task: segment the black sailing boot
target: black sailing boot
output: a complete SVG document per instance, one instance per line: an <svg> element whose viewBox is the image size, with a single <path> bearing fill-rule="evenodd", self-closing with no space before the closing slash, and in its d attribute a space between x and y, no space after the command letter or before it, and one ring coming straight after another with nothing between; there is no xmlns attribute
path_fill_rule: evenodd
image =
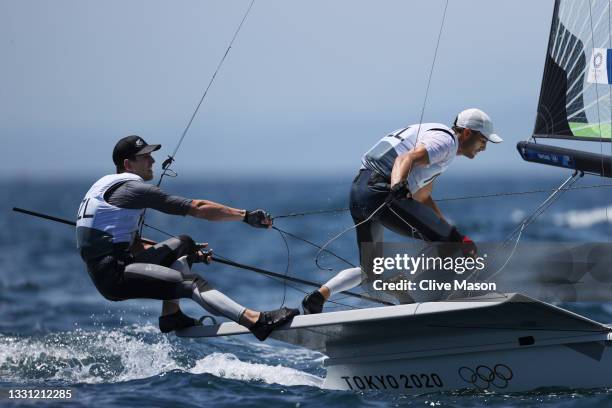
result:
<svg viewBox="0 0 612 408"><path fill-rule="evenodd" d="M312 314L317 314L322 312L323 306L325 302L325 299L321 293L317 290L310 293L305 296L302 302L302 305L305 315Z"/></svg>
<svg viewBox="0 0 612 408"><path fill-rule="evenodd" d="M196 319L190 317L186 315L180 310L175 313L169 315L159 316L159 328L162 333L167 333L172 331L200 325L202 324Z"/></svg>
<svg viewBox="0 0 612 408"><path fill-rule="evenodd" d="M270 334L273 330L290 321L294 317L300 314L298 309L283 307L283 308L271 311L261 312L258 321L248 328L260 341L264 341Z"/></svg>

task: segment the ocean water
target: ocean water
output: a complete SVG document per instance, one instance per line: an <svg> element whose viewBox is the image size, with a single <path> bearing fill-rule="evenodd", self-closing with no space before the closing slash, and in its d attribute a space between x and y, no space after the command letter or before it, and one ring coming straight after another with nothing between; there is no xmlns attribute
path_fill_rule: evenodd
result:
<svg viewBox="0 0 612 408"><path fill-rule="evenodd" d="M0 406L41 405L119 407L129 406L190 407L215 406L398 406L465 407L552 406L575 407L612 405L610 390L545 390L516 394L463 392L410 396L323 390L324 355L273 340L262 343L249 336L203 340L185 339L159 333L157 324L160 302L145 300L109 302L96 292L75 249L73 227L12 212L14 206L72 219L84 192L94 180L84 179L67 182L41 180L2 181L0 187L0 389L3 393ZM315 248L287 236L286 243L278 232L252 229L241 223L213 223L191 218L170 217L151 210L146 222L172 234L188 233L228 259L315 281L325 281L331 274L314 266ZM165 190L194 198L205 198L241 208L267 208L275 215L346 207L351 177L337 176L333 179L283 180L228 179L213 181L171 179L164 182ZM612 188L607 187L570 191L523 233L523 240L609 242L612 236ZM547 196L543 193L440 202L443 212L476 241L500 241L515 227L517 222ZM213 285L246 306L260 310L298 305L307 287L294 288L258 274L220 265L196 266ZM562 178L556 179L461 180L448 177L441 179L433 196L440 198L553 188ZM274 224L287 231L321 244L353 223L345 210L326 214L280 218ZM23 401L6 399L6 390L23 388L72 389L71 401ZM562 305L601 322L612 322L612 303L566 303ZM352 230L334 242L329 249L355 263L357 256ZM190 301L183 302L184 311L196 317L202 314L198 306ZM320 263L338 270L344 266L332 257L323 257ZM148 228L144 235L159 241L164 235ZM579 182L583 186L602 183L601 179L590 177Z"/></svg>

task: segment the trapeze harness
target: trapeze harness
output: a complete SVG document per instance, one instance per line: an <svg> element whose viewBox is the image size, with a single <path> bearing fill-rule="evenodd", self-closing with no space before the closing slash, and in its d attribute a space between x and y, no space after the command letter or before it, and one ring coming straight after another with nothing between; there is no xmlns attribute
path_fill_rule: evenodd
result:
<svg viewBox="0 0 612 408"><path fill-rule="evenodd" d="M140 218L145 208L134 209L117 207L106 201L105 195L125 183L133 181L143 182L142 177L129 173L121 173L104 176L94 184L86 194L80 205L77 216L77 247L93 282L100 293L106 298L113 301L141 298L164 300L174 300L182 298L191 298L211 313L225 316L234 321L238 322L245 308L209 286L205 280L190 270L196 255L197 248L194 241L188 235L183 235L163 241L135 255L130 251L136 237Z"/></svg>

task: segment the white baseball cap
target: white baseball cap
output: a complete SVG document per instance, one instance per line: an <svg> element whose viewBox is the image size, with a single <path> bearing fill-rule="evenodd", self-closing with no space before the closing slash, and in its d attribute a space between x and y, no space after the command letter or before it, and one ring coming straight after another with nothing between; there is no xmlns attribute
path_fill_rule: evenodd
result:
<svg viewBox="0 0 612 408"><path fill-rule="evenodd" d="M493 124L490 118L486 113L479 109L473 108L472 108L461 111L455 120L454 126L465 128L480 132L487 140L493 143L500 143L504 140L499 135L495 134Z"/></svg>

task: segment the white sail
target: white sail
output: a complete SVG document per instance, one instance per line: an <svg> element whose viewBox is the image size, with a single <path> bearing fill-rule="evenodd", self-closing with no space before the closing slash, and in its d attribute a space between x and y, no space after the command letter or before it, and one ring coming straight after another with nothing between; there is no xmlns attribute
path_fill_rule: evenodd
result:
<svg viewBox="0 0 612 408"><path fill-rule="evenodd" d="M612 72L612 19L609 0L556 0L551 28L534 135L539 138L556 138L601 141L612 141L612 96L611 92Z"/></svg>

